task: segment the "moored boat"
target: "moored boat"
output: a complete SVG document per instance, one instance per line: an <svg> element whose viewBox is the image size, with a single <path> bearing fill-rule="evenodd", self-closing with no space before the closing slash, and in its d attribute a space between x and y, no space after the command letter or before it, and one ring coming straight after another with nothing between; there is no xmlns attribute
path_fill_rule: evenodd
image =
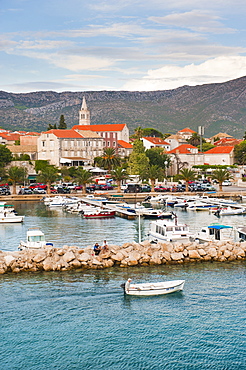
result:
<svg viewBox="0 0 246 370"><path fill-rule="evenodd" d="M194 239L194 234L189 231L189 227L185 224L181 223L178 223L176 215L173 215L176 217L172 220L168 219L162 219L151 221L150 225L150 229L148 234L150 242L164 242L168 241L173 242L188 242Z"/></svg>
<svg viewBox="0 0 246 370"><path fill-rule="evenodd" d="M19 223L24 221L24 217L26 216L22 216L18 215L14 208L15 207L11 205L7 205L6 202L0 202L0 223Z"/></svg>
<svg viewBox="0 0 246 370"><path fill-rule="evenodd" d="M126 283L122 285L125 294L129 295L140 296L147 296L160 295L172 293L180 291L182 291L184 287L185 281L186 280L179 280L160 282L147 283L143 283L131 284L131 279L128 279Z"/></svg>
<svg viewBox="0 0 246 370"><path fill-rule="evenodd" d="M85 211L82 213L81 213L83 217L87 219L104 218L111 218L115 217L115 214L116 212L112 210L99 209L95 209L95 211Z"/></svg>
<svg viewBox="0 0 246 370"><path fill-rule="evenodd" d="M195 239L201 243L205 242L214 241L223 241L227 242L234 241L235 239L235 232L233 227L228 225L224 225L216 223L201 228L201 230L195 234Z"/></svg>
<svg viewBox="0 0 246 370"><path fill-rule="evenodd" d="M46 242L44 233L38 228L29 228L27 232L26 241L21 241L18 247L19 250L32 249L41 249L46 247L47 246L53 247L52 246L54 245L52 243L48 243Z"/></svg>

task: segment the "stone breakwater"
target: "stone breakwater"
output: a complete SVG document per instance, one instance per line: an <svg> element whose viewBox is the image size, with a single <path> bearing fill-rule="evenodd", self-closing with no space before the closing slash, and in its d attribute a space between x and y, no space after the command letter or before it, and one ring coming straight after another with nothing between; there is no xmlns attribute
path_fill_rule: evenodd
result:
<svg viewBox="0 0 246 370"><path fill-rule="evenodd" d="M95 257L92 247L87 247L83 249L73 246L65 246L62 248L47 248L36 250L10 251L8 252L0 251L0 274L11 272L16 273L24 271L32 272L39 271L64 271L74 269L102 269L117 266L121 267L169 264L176 264L192 262L213 261L220 261L218 262L241 260L246 258L246 242L228 242L226 243L221 241L199 244L195 242L185 243L165 243L151 244L148 240L141 243L131 242L126 243L121 246L113 245L109 246L109 250L106 252L101 251L99 255Z"/></svg>

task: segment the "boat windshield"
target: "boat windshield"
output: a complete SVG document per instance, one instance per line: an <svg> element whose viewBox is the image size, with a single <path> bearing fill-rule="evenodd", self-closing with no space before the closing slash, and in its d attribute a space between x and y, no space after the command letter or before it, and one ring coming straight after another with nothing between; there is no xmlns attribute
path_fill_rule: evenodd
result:
<svg viewBox="0 0 246 370"><path fill-rule="evenodd" d="M45 239L44 235L38 235L34 236L29 236L28 239L29 242L34 242L45 241Z"/></svg>

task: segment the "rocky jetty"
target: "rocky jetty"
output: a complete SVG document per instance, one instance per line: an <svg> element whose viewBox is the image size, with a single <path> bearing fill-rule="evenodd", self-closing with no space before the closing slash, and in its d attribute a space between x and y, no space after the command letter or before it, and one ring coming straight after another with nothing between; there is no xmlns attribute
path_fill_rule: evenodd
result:
<svg viewBox="0 0 246 370"><path fill-rule="evenodd" d="M220 261L218 262L241 260L246 258L246 242L227 243L219 241L200 244L196 242L184 243L165 243L151 244L148 240L139 244L135 242L127 242L121 246L113 245L109 246L109 250L106 252L101 251L96 257L91 246L81 249L75 246L65 246L62 248L47 248L36 250L10 251L8 252L0 251L0 274L9 273L18 273L24 271L32 272L41 271L64 271L74 269L102 269L117 266L121 267L169 264L175 264L196 262L209 261Z"/></svg>

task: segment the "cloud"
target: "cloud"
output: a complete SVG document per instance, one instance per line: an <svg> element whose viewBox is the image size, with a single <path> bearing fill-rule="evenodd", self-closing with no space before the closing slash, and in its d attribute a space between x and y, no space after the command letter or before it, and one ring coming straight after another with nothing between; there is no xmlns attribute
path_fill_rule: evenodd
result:
<svg viewBox="0 0 246 370"><path fill-rule="evenodd" d="M161 17L150 17L149 19L155 22L165 25L171 25L176 27L180 27L190 29L197 32L205 32L221 34L222 33L233 33L236 31L233 29L224 27L220 20L221 19L219 16L215 15L208 11L192 10L192 11L181 13L176 13Z"/></svg>
<svg viewBox="0 0 246 370"><path fill-rule="evenodd" d="M193 63L182 67L173 65L168 65L158 69L148 71L147 75L139 79L134 79L124 84L122 88L123 90L136 91L145 91L160 90L173 89L181 86L188 85L193 86L208 83L219 83L244 76L246 75L246 57L242 56L237 56L235 57L220 57L209 60L197 65Z"/></svg>

